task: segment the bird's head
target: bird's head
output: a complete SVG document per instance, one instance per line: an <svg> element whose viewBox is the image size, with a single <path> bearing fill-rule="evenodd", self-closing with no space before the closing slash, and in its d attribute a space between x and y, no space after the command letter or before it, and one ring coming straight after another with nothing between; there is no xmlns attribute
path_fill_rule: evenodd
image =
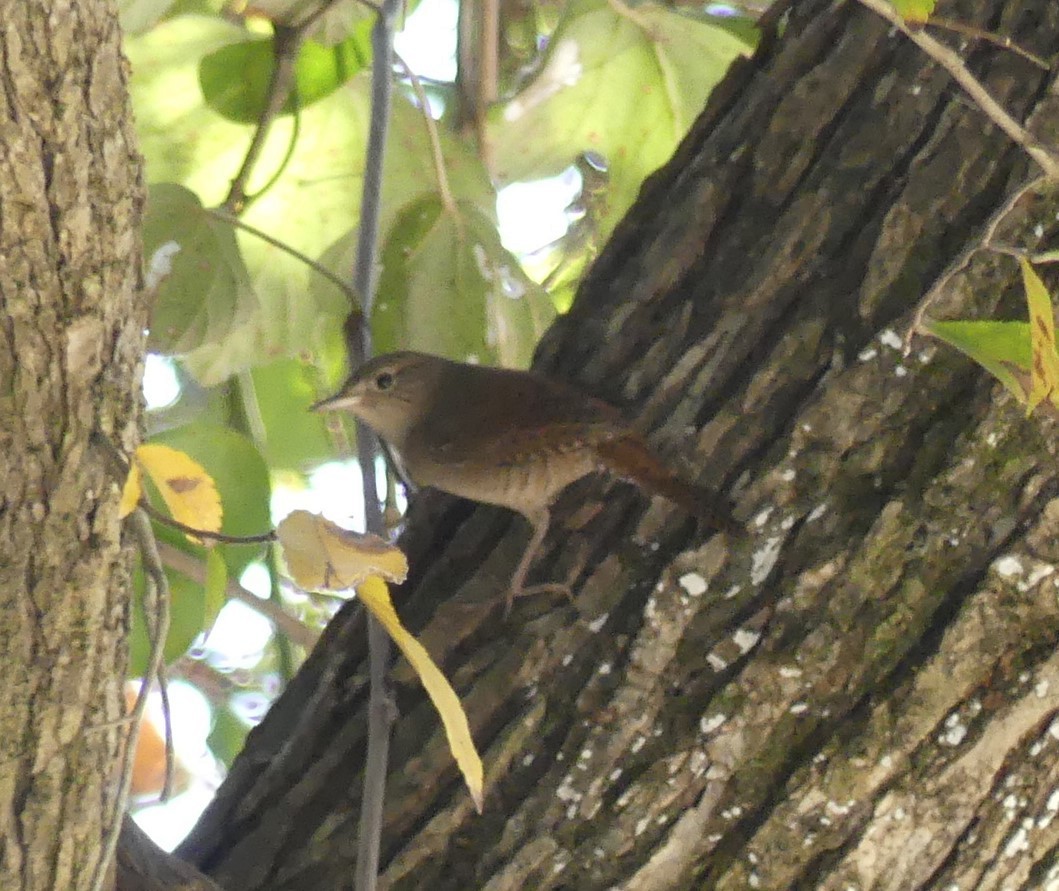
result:
<svg viewBox="0 0 1059 891"><path fill-rule="evenodd" d="M310 410L318 412L346 411L356 416L399 450L408 433L427 412L434 398L440 377L448 363L445 359L420 353L406 351L381 355L370 360L355 371L337 393L313 405Z"/></svg>

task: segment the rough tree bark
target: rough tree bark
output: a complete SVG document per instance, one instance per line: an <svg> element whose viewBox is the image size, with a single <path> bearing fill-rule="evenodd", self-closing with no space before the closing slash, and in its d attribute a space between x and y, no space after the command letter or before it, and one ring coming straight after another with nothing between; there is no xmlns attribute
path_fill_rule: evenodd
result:
<svg viewBox="0 0 1059 891"><path fill-rule="evenodd" d="M7 0L0 2L0 615L0 652L5 670L0 691L0 887L7 889L88 889L106 831L116 817L115 764L127 727L122 724L129 588L127 555L121 548L117 506L122 480L107 449L130 450L137 442L146 305L142 295L139 229L143 196L115 8L105 0L61 4Z"/></svg>
<svg viewBox="0 0 1059 891"><path fill-rule="evenodd" d="M705 482L729 487L754 533L744 545L705 538L675 509L614 483L591 480L563 497L543 575L560 576L585 543L589 556L575 602L521 602L507 623L496 610L466 608L501 591L527 533L501 513L428 497L416 504L405 540L413 575L400 592L401 607L460 691L487 765L487 810L475 815L421 692L401 670L383 858L386 887L447 889L918 888L1045 886L1059 873L1059 721L1057 479L1054 425L1023 411L962 356L920 340L906 359L898 343L920 299L1033 171L1029 163L916 47L855 3L790 0L769 13L761 52L731 73L671 163L652 178L540 352L538 365L630 409L660 448ZM363 630L352 605L337 617L298 677L249 740L219 796L181 851L229 888L270 890L351 887L365 721ZM970 66L1004 105L1054 147L1059 129L1055 75L995 46L956 38ZM1046 59L1059 54L1059 7L1051 0L953 0L939 4L938 15L1011 38ZM952 318L1022 313L1013 260L982 251L950 280L934 312ZM1055 247L1059 201L1043 189L1016 203L997 236L1026 248Z"/></svg>

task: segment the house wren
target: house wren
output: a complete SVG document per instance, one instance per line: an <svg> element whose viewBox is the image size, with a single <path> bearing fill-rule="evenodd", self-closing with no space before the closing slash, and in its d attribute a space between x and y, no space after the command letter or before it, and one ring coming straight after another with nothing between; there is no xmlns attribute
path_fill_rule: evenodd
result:
<svg viewBox="0 0 1059 891"><path fill-rule="evenodd" d="M530 566L547 533L550 506L564 487L594 471L604 470L637 484L647 492L664 496L716 529L742 535L744 531L713 492L683 480L661 462L615 408L572 387L531 372L466 364L407 350L378 356L355 371L339 393L312 406L315 411L343 410L354 414L388 442L407 477L418 486L429 486L479 502L506 507L523 515L533 526L533 534L512 577L507 600L508 610L517 596L530 592L570 590L563 584L523 586Z"/></svg>

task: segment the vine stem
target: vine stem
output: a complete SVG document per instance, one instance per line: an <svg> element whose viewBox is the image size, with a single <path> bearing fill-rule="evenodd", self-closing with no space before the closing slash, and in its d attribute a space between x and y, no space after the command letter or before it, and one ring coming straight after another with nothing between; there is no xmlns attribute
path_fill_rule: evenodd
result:
<svg viewBox="0 0 1059 891"><path fill-rule="evenodd" d="M220 208L207 209L207 213L219 220L241 229L295 258L319 275L339 288L351 303L359 303L359 298L349 283L323 265L297 249L260 229L245 222L238 217Z"/></svg>
<svg viewBox="0 0 1059 891"><path fill-rule="evenodd" d="M129 516L129 523L141 553L146 581L146 590L154 593L150 599L154 611L147 610L148 600L145 598L145 615L152 611L154 621L148 629L150 650L141 688L129 717L129 730L123 750L113 822L104 839L92 886L93 891L101 891L105 887L120 836L131 786L136 746L151 687L155 678L160 677L165 641L168 634L170 615L170 591L149 518L143 509L137 509ZM167 756L171 743L167 740Z"/></svg>
<svg viewBox="0 0 1059 891"><path fill-rule="evenodd" d="M353 275L355 289L361 296L361 305L352 305L345 326L346 345L351 368L356 368L372 353L371 329L363 321L370 318L375 295L382 180L393 87L393 40L394 24L401 8L401 0L385 0L379 7L372 32L371 112L364 175L357 252ZM390 658L390 641L380 623L370 613L367 618L370 686L368 717L367 748L359 823L355 885L357 891L375 891L377 884L391 727L395 718L395 711L387 680ZM357 449L362 473L367 532L385 535L375 471L379 445L373 433L363 424L357 423Z"/></svg>

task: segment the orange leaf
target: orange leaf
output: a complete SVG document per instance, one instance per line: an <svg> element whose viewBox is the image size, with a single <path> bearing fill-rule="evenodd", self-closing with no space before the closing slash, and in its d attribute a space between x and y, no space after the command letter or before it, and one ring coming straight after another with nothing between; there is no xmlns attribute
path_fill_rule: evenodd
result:
<svg viewBox="0 0 1059 891"><path fill-rule="evenodd" d="M130 793L137 798L159 796L165 783L166 764L165 743L164 737L154 722L145 714L139 730L134 757ZM174 766L174 792L178 794L190 784L191 775L181 759L177 757ZM127 709L131 712L136 702L138 694L136 684L125 684L125 696Z"/></svg>

